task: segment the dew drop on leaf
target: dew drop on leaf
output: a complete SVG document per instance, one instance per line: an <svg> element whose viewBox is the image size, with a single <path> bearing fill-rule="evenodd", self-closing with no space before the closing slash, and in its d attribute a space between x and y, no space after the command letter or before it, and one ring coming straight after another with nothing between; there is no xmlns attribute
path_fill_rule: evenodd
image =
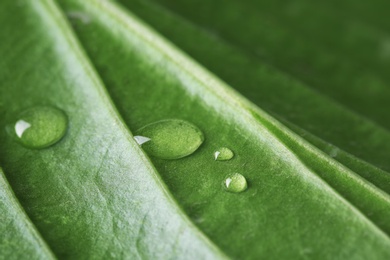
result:
<svg viewBox="0 0 390 260"><path fill-rule="evenodd" d="M10 128L8 125L8 130L16 139L21 144L26 147L36 149L45 148L56 143L65 135L68 125L68 119L66 115L63 111L56 108L44 106L31 108L21 113L14 124Z"/></svg>
<svg viewBox="0 0 390 260"><path fill-rule="evenodd" d="M150 155L162 159L178 159L189 155L195 152L204 141L204 136L200 129L194 125L186 121L177 119L170 119L156 122L143 127L135 132L139 136L146 137L151 140L142 144L142 148Z"/></svg>
<svg viewBox="0 0 390 260"><path fill-rule="evenodd" d="M236 173L229 175L224 181L224 186L226 190L230 192L237 193L245 191L247 188L247 183L246 178L242 175L238 173Z"/></svg>
<svg viewBox="0 0 390 260"><path fill-rule="evenodd" d="M214 159L219 161L223 161L232 159L234 156L234 154L232 150L228 148L224 147L220 147L217 151L214 152Z"/></svg>

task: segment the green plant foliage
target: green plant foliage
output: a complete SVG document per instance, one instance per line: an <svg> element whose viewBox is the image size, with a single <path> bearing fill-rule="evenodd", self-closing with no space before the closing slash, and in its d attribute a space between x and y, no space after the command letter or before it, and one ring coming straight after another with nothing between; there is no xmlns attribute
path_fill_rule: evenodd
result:
<svg viewBox="0 0 390 260"><path fill-rule="evenodd" d="M199 6L195 1L182 1L178 3L168 0L158 1L120 0L120 2L152 25L172 41L215 73L249 99L288 126L297 133L329 155L388 193L390 192L390 180L388 155L390 151L389 118L388 114L390 95L388 86L389 78L387 69L390 64L390 57L386 52L390 45L386 31L389 27L380 16L389 4L385 1L375 1L369 4L351 2L344 4L334 1L323 3L301 0L288 3L281 1L225 1L224 6L215 1L208 1Z"/></svg>
<svg viewBox="0 0 390 260"><path fill-rule="evenodd" d="M0 244L1 259L55 259L52 253L29 219L28 217L19 204L1 169L0 170L0 235L1 233Z"/></svg>
<svg viewBox="0 0 390 260"><path fill-rule="evenodd" d="M1 145L0 158L6 176L21 204L43 239L58 258L80 259L87 258L127 258L131 259L144 258L154 259L183 258L189 255L199 259L218 258L222 254L196 228L179 209L155 170L123 124L107 95L100 80L87 59L59 8L53 1L19 1L7 0L0 3L0 18L2 23L7 25L0 32L0 45L1 67L6 69L0 71L3 111L0 140ZM54 105L66 113L69 119L68 132L61 141L47 149L31 150L20 145L11 138L5 130L6 122L14 122L21 112L37 105ZM18 255L11 246L2 246L1 256L18 259ZM9 245L26 243L39 252L39 243L31 243L28 239L20 241L8 241ZM26 237L30 231L25 229Z"/></svg>
<svg viewBox="0 0 390 260"><path fill-rule="evenodd" d="M9 183L0 177L1 217L14 220L10 225L0 224L1 232L10 236L0 241L1 257L16 258L29 254L41 258L83 258L178 259L303 259L388 259L390 255L390 180L386 155L390 148L387 121L378 116L379 108L367 102L358 108L354 97L337 100L335 92L345 96L352 87L344 87L345 79L357 74L359 68L348 56L379 69L368 75L385 80L387 76L378 61L365 52L355 56L347 48L349 39L360 35L345 36L338 30L311 36L310 26L301 28L303 21L289 18L287 9L278 10L278 5L252 1L227 1L222 5L216 1L208 1L201 5L195 1L141 1L61 0L21 1L5 0L0 3L0 21L6 25L0 32L0 84L0 162ZM5 129L23 111L34 106L54 106L65 112L69 123L66 135L53 146L40 150L28 149L17 143ZM186 157L149 156L134 139L132 133L154 138L160 133L140 131L166 119L184 120L187 131L193 133ZM136 18L130 9L159 30L214 73L233 86L234 90ZM164 142L159 143L158 152L164 151L164 146L178 148L186 140L181 132L175 139L174 129L163 128ZM234 151L234 157L225 161L215 161L214 152L224 146ZM235 193L226 189L226 176L234 176L235 187L243 192ZM324 49L315 41L327 40L332 34L341 40L328 39L332 48ZM326 78L329 68L339 71L340 77ZM303 12L318 8L302 0ZM261 23L266 17L257 13L275 14L267 25ZM388 97L384 86L379 83L373 88L383 92L382 99ZM364 98L365 88L357 88L353 95ZM291 41L290 51L281 52L287 38ZM363 137L360 147L348 143ZM358 15L361 7L357 4L350 15ZM14 254L15 245L22 248L19 255ZM306 17L316 21L317 14ZM364 45L357 45L355 50L362 50ZM220 10L211 16L209 10ZM330 10L331 4L322 3ZM344 18L335 14L340 21Z"/></svg>

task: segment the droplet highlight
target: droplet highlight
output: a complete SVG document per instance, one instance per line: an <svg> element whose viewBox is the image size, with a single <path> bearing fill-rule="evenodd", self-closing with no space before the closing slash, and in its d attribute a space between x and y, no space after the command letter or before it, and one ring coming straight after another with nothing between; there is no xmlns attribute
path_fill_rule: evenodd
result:
<svg viewBox="0 0 390 260"><path fill-rule="evenodd" d="M27 110L21 113L11 129L11 133L19 143L28 148L39 149L48 147L56 143L65 135L68 125L68 119L66 115L62 110L52 107L40 106L42 107L35 107Z"/></svg>
<svg viewBox="0 0 390 260"><path fill-rule="evenodd" d="M141 145L151 140L150 138L142 136L134 136L135 141L139 144L137 145Z"/></svg>
<svg viewBox="0 0 390 260"><path fill-rule="evenodd" d="M242 175L238 173L236 173L229 175L224 181L224 186L227 191L234 193L239 193L245 191L247 188L247 183L246 178Z"/></svg>
<svg viewBox="0 0 390 260"><path fill-rule="evenodd" d="M23 120L18 120L15 125L15 130L16 134L20 139L25 131L26 130L31 127L31 124Z"/></svg>
<svg viewBox="0 0 390 260"><path fill-rule="evenodd" d="M147 125L136 131L136 135L148 138L151 140L142 144L142 148L150 155L162 159L179 159L194 153L204 141L204 136L200 129L194 125L186 121L177 119L169 119L160 121Z"/></svg>
<svg viewBox="0 0 390 260"><path fill-rule="evenodd" d="M214 159L218 161L224 161L232 159L234 156L234 154L232 150L228 148L224 147L220 147L217 151L214 152Z"/></svg>

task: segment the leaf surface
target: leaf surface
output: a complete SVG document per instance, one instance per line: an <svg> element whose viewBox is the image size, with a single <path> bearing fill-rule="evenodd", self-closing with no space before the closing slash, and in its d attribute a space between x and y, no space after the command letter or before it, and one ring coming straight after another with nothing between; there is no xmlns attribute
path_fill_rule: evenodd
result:
<svg viewBox="0 0 390 260"><path fill-rule="evenodd" d="M305 140L243 97L152 30L132 14L113 2L94 0L60 0L62 15L53 1L5 1L0 4L1 19L8 19L6 29L0 32L5 41L0 43L0 56L5 57L0 66L7 69L0 71L4 120L0 122L2 130L25 108L42 104L56 106L68 114L70 124L67 135L56 145L44 150L31 150L21 147L3 131L0 135L0 162L17 197L44 240L59 258L218 259L225 257L255 259L260 257L275 259L326 259L365 258L388 259L390 255L390 202L388 186L380 180L387 180L387 173L342 151L338 160L346 164L348 168L310 144L307 140L324 150L328 149L327 142L303 130L304 126L271 110L266 109L298 133L305 134ZM211 69L227 81L229 65L235 65L232 73L239 83L244 81L235 70L248 71L248 88L236 88L246 96L260 78L281 87L274 95L284 92L280 90L293 83L295 98L307 97L304 101L323 104L318 106L329 114L341 111L339 120L358 123L364 122L364 127L353 132L357 137L366 127L379 133L378 140L386 140L387 132L359 115L310 90L305 85L249 57L245 51L210 37L197 27L148 2L144 5L133 1L137 11L147 18L158 12L162 27L167 24L189 42L199 38L194 49L186 48L191 54L217 45L219 52L198 56L201 62L208 60ZM172 118L186 120L203 130L205 141L194 154L178 160L165 160L146 155L134 141L131 133L153 122ZM227 175L239 172L248 180L248 191L238 194L226 192L222 185ZM220 147L228 147L236 154L232 160L222 162L214 160L214 151ZM305 111L303 122L313 119L322 110L316 110L313 115ZM68 15L73 33L63 16ZM324 127L319 118L314 128ZM374 174L364 175L365 168ZM261 93L252 89L256 98ZM221 54L230 54L223 60ZM374 147L367 141L367 147Z"/></svg>
<svg viewBox="0 0 390 260"><path fill-rule="evenodd" d="M332 145L385 171L390 169L388 155L390 151L389 118L388 114L390 97L388 67L390 60L385 53L389 32L385 30L378 32L379 25L371 25L357 19L362 13L353 9L364 10L361 3L353 3L345 4L345 8L339 8L340 3L322 3L303 0L286 3L282 1L242 1L230 0L221 5L215 0L200 5L195 1L157 1L119 0L123 4L157 29L173 42L256 104L279 119L303 129L300 133L308 132L324 140L326 144ZM377 1L369 7L379 13L386 1ZM358 173L360 168L349 163ZM329 147L323 151L329 153ZM378 183L382 181L369 180Z"/></svg>
<svg viewBox="0 0 390 260"><path fill-rule="evenodd" d="M5 26L0 32L0 42L1 69L2 102L6 109L1 121L0 150L1 163L17 197L37 229L58 258L82 259L87 258L111 258L150 259L185 258L188 254L200 259L223 258L222 254L197 229L178 208L165 186L122 122L103 88L102 83L89 63L60 11L53 1L7 1L0 2L0 18ZM31 150L18 145L5 131L6 123L14 121L20 111L39 105L50 105L60 108L68 115L70 123L66 136L58 143L50 148L39 150ZM5 245L0 255L18 259L13 247ZM9 243L30 244L28 240L17 241L16 235ZM30 230L26 228L23 232L27 238Z"/></svg>
<svg viewBox="0 0 390 260"><path fill-rule="evenodd" d="M244 247L248 259L266 255L274 258L291 256L299 258L303 255L301 244L311 248L308 254L314 257L319 256L334 257L337 252L352 253L345 244L340 248L335 237L346 233L334 218L342 207L347 210L346 216L364 216L354 210L358 209L386 234L386 216L389 212L387 195L354 173L330 159L245 100L209 73L200 68L179 51L156 35L115 4L103 1L61 1L66 12L79 12L90 18L90 24L71 19L75 29L89 56L103 80L116 106L130 129L138 129L150 123L169 118L187 119L204 131L206 140L197 153L181 160L169 161L151 158L155 166L182 207L198 226L220 247L231 256L239 257ZM236 171L247 177L249 182L249 190L238 196L224 192L221 185L226 175ZM226 164L213 161L213 152L220 146L230 147L237 156ZM287 246L279 250L272 250L280 241ZM319 248L318 240L325 247ZM331 223L326 226L318 223ZM330 215L324 214L324 208ZM331 210L336 205L338 210ZM324 237L324 232L330 236ZM338 220L344 219L339 215Z"/></svg>
<svg viewBox="0 0 390 260"><path fill-rule="evenodd" d="M7 181L2 170L0 169L0 234L1 234L0 241L0 245L1 259L21 258L40 259L54 259L53 254L52 253L23 210L21 206L20 206Z"/></svg>

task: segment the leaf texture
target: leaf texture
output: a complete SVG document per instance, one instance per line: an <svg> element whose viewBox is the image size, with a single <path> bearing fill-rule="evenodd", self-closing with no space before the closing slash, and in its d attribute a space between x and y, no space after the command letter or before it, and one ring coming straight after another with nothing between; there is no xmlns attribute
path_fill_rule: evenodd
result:
<svg viewBox="0 0 390 260"><path fill-rule="evenodd" d="M1 235L0 240L0 245L1 259L21 258L40 259L54 259L54 256L29 219L19 204L8 183L1 169L0 170L0 210L1 214L0 219L0 231Z"/></svg>
<svg viewBox="0 0 390 260"><path fill-rule="evenodd" d="M366 23L357 21L346 14L361 4L348 4L349 8L337 8L340 4L321 3L302 0L289 4L278 1L240 1L230 0L221 5L216 0L200 5L195 1L176 2L167 0L155 1L120 0L124 5L147 21L172 41L256 104L281 120L293 124L335 146L385 171L389 171L388 158L390 138L388 128L389 120L388 109L390 96L387 70L390 60L383 54L387 32L378 33L374 24L367 28ZM382 1L376 1L370 8L379 13ZM325 38L333 43L319 41L320 37Z"/></svg>
<svg viewBox="0 0 390 260"><path fill-rule="evenodd" d="M60 11L53 1L22 1L23 5L15 1L1 1L1 19L8 18L6 30L1 30L1 46L2 66L8 69L1 72L4 105L7 109L1 123L1 163L20 202L42 236L58 258L182 258L189 254L197 258L217 258L223 256L189 221L179 209L151 165L119 118L100 81L84 54ZM30 150L22 147L8 137L3 123L13 121L20 109L43 104L55 106L65 110L70 119L68 133L62 141L49 149L39 150ZM1 254L17 257L9 246Z"/></svg>
<svg viewBox="0 0 390 260"><path fill-rule="evenodd" d="M292 40L291 57L283 57L277 44L284 39L292 39L286 24L301 32L299 20L291 24L282 19L283 27L271 22L261 37L257 34L259 21L266 18L256 12L274 12L276 6L266 3L227 1L211 19L208 12L215 10L218 1L209 1L200 7L194 0L181 3L127 0L119 1L154 26L217 75L234 87L240 94L159 35L122 6L112 1L92 0L59 0L58 5L51 0L33 2L8 0L0 3L0 17L7 26L1 31L0 56L4 57L0 65L2 129L16 118L19 111L37 105L53 105L65 111L70 119L68 134L57 144L44 150L29 150L15 143L4 130L1 134L0 162L11 185L2 185L2 191L11 195L11 186L34 226L35 237L48 245L57 258L204 259L256 259L260 258L283 259L388 259L390 255L390 213L389 180L386 157L388 132L384 120L377 118L377 109L365 103L369 110L362 112L354 106L353 98L340 101L331 95L345 82L341 77L318 83L329 64L346 64L340 75L350 76L359 71L347 57L304 42L304 35ZM133 139L131 133L150 123L169 118L187 120L201 129L206 141L193 155L177 160L164 160L146 155ZM227 193L221 184L226 176L235 172L242 173L248 180L248 190L239 194ZM221 146L234 150L235 158L225 162L214 161L213 152ZM309 62L311 70L305 74L294 62L294 58ZM260 40L268 54L258 55L253 48ZM369 55L362 54L355 58L380 67ZM348 46L348 38L335 43L338 51ZM366 136L357 149L348 142ZM39 253L46 252L38 244L31 247ZM12 247L5 247L6 253L15 258ZM13 197L9 206L17 209L18 203ZM237 15L246 13L248 19L242 22ZM19 208L18 218L29 221ZM332 124L339 124L340 128L323 129ZM354 95L362 97L365 91L359 89ZM31 241L23 238L20 242L30 246ZM327 83L333 90L323 93ZM350 135L346 141L340 133ZM385 88L378 84L386 97ZM305 8L311 5L300 1ZM378 70L381 78L387 77Z"/></svg>

